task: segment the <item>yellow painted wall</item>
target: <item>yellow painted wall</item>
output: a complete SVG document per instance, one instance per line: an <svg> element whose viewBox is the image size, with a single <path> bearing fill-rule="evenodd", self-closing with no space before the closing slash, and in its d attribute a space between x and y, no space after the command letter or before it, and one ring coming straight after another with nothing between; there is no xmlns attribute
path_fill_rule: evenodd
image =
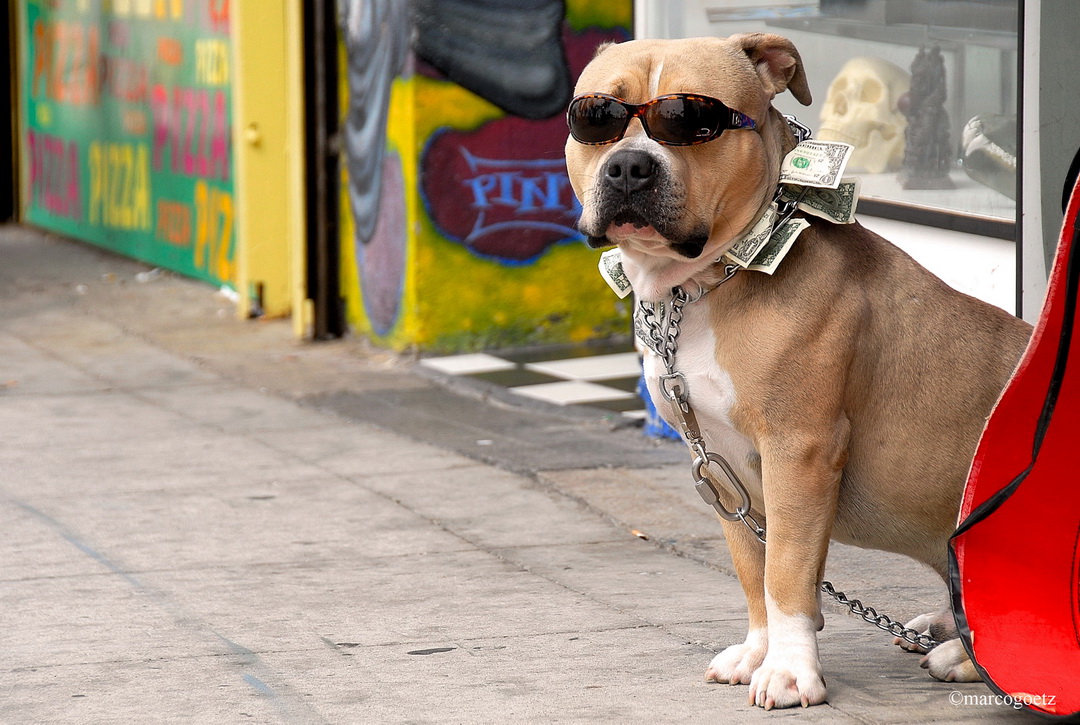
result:
<svg viewBox="0 0 1080 725"><path fill-rule="evenodd" d="M588 248L574 229L576 205L562 166L562 146L566 135L562 104L538 120L516 117L475 90L467 90L430 65L414 50L391 84L382 165L383 181L375 233L361 240L350 204L348 169L342 171L342 287L346 296L348 319L356 331L389 348L452 351L586 341L629 333L628 303L616 299L596 272L597 252ZM600 41L627 39L631 25L631 0L569 1L560 34L561 51L568 62L570 86ZM347 52L343 49L341 103L346 110L349 99Z"/></svg>

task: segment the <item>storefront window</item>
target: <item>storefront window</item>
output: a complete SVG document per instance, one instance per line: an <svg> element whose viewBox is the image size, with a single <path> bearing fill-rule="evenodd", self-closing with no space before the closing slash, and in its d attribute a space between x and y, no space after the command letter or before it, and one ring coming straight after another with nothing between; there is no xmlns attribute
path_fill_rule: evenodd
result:
<svg viewBox="0 0 1080 725"><path fill-rule="evenodd" d="M786 93L776 99L775 106L813 128L816 138L844 141L857 146L847 172L862 177L862 212L1011 239L1015 233L1017 184L1018 0L826 0L777 2L772 0L639 0L639 33L649 37L725 36L742 32L771 32L789 37L800 51L815 101L808 109Z"/></svg>

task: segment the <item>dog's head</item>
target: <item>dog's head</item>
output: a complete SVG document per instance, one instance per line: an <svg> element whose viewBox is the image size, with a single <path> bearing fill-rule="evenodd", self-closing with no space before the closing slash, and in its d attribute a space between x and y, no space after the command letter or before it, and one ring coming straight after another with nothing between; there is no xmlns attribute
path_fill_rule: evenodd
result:
<svg viewBox="0 0 1080 725"><path fill-rule="evenodd" d="M639 295L647 299L661 295L711 265L759 216L775 190L781 159L793 142L785 121L770 105L775 95L788 89L805 106L812 100L799 54L790 41L777 35L745 34L722 38L696 38L676 40L640 40L603 46L584 70L575 89L576 96L599 94L637 105L670 94L690 94L718 100L729 109L751 119L754 127L730 128L704 143L692 138L695 107L654 107L649 135L640 116L631 118L621 138L613 142L585 144L570 136L565 150L569 179L584 209L578 226L593 247L618 245L640 273L645 267L652 271L647 280L631 278ZM672 132L687 131L686 145L670 145ZM633 107L623 107L627 115L633 115ZM604 141L602 128L596 137Z"/></svg>

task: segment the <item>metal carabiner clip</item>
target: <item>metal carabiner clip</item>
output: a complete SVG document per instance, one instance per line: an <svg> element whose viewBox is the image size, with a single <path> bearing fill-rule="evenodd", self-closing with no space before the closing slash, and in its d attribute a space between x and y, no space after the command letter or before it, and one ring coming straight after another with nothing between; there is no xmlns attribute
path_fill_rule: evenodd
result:
<svg viewBox="0 0 1080 725"><path fill-rule="evenodd" d="M685 407L688 397L688 385L684 375L680 372L673 372L668 374L663 374L659 376L659 388L662 396L669 402L676 402Z"/></svg>
<svg viewBox="0 0 1080 725"><path fill-rule="evenodd" d="M716 510L719 515L726 520L733 521L743 520L750 512L752 504L748 491L742 483L725 458L715 453L708 453L706 457L697 456L692 463L692 473L695 483L695 487L702 499ZM740 496L741 502L734 512L727 510L719 500L719 493L708 477L703 474L703 469L710 464L716 464L727 478L731 488Z"/></svg>

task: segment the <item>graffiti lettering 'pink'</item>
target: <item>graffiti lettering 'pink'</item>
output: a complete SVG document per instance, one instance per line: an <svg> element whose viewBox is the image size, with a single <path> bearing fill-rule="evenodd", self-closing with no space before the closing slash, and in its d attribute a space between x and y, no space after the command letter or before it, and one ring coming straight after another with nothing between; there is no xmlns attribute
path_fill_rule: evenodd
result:
<svg viewBox="0 0 1080 725"><path fill-rule="evenodd" d="M153 167L156 172L165 169L167 151L169 158L169 170L174 173L201 178L228 180L230 173L230 141L228 111L224 93L220 90L213 91L212 100L210 90L187 87L173 87L171 95L165 85L157 84L152 87L151 95L154 123L153 150Z"/></svg>
<svg viewBox="0 0 1080 725"><path fill-rule="evenodd" d="M55 216L73 219L81 219L82 215L79 147L76 141L28 130L27 148L30 159L30 184L33 203Z"/></svg>
<svg viewBox="0 0 1080 725"><path fill-rule="evenodd" d="M565 171L561 169L550 171L540 171L538 175L529 175L522 171L500 171L493 173L483 173L462 181L472 190L473 208L486 209L496 204L513 209L517 214L554 211L573 212L574 200ZM521 162L524 167L529 162Z"/></svg>

